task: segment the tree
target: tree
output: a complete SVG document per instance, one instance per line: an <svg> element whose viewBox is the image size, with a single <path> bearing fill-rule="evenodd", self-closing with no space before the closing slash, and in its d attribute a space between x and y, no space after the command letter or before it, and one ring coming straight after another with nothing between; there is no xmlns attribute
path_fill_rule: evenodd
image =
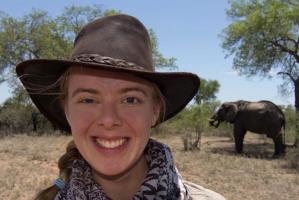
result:
<svg viewBox="0 0 299 200"><path fill-rule="evenodd" d="M220 103L216 101L216 94L219 90L220 86L219 82L216 80L209 80L201 79L200 83L200 87L197 93L194 98L196 103L185 109L171 120L169 124L174 124L176 131L181 130L181 132L185 132L186 134L182 136L183 143L184 145L184 149L187 150L200 149L201 137L203 132L207 130L209 126L208 119L212 114L215 109Z"/></svg>
<svg viewBox="0 0 299 200"><path fill-rule="evenodd" d="M233 55L233 68L241 75L253 76L257 75L270 78L271 76L270 72L276 71L284 79L284 85L290 84L294 90L295 102L294 104L297 112L297 141L299 138L299 53L299 2L296 0L234 0L230 1L230 7L227 11L227 16L233 21L223 32L223 40L222 47L228 52L227 56Z"/></svg>
<svg viewBox="0 0 299 200"><path fill-rule="evenodd" d="M96 5L93 6L71 6L65 8L61 15L54 17L50 16L46 11L34 9L29 13L20 18L14 18L0 11L0 85L3 81L7 81L12 91L13 95L10 99L6 100L9 102L13 101L16 105L19 104L27 108L27 106L33 106L29 97L20 84L15 74L15 66L20 62L29 59L41 58L58 59L64 59L69 57L75 37L84 24L96 18L106 16L114 15L121 12L113 9L103 10L100 6ZM151 28L149 31L153 47L153 53L156 66L161 67L170 66L170 68L174 68L175 64L175 58L166 58L158 51L158 41L154 32Z"/></svg>
<svg viewBox="0 0 299 200"><path fill-rule="evenodd" d="M200 88L196 95L195 95L194 99L197 104L199 104L209 102L215 100L216 100L216 94L219 90L220 86L219 82L216 80L209 80L201 79L200 84Z"/></svg>
<svg viewBox="0 0 299 200"><path fill-rule="evenodd" d="M64 12L54 20L60 27L65 36L70 38L73 41L75 37L86 23L98 17L104 16L103 15L102 10L100 6L98 5L94 5L93 7L87 6L75 6L73 5L69 7L65 7ZM113 10L109 10L112 12L106 13L110 15L112 14L113 11L113 15L119 13Z"/></svg>
<svg viewBox="0 0 299 200"><path fill-rule="evenodd" d="M71 6L64 9L63 13L55 18L50 16L46 11L38 10L33 10L19 19L11 17L3 12L0 12L0 76L1 74L0 82L7 81L15 94L19 96L21 91L19 83L15 77L15 66L20 62L28 59L41 58L63 59L69 57L72 48L72 44L77 33L79 32L83 25L95 18L104 16L108 16L120 13L120 11L111 9L103 11L100 6L95 5L93 6ZM153 30L149 30L153 46L153 52L155 60L155 64L159 67L169 65L171 69L175 65L175 58L165 58L158 50L158 41Z"/></svg>
<svg viewBox="0 0 299 200"><path fill-rule="evenodd" d="M162 68L177 69L177 66L175 62L176 62L176 58L172 57L170 58L166 58L159 52L158 47L158 40L156 35L153 29L149 29L149 33L151 40L152 49L153 57L155 65L159 68Z"/></svg>

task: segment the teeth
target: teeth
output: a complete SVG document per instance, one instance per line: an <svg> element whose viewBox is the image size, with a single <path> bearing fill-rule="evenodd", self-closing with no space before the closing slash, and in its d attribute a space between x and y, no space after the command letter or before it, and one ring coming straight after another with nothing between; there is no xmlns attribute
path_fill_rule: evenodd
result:
<svg viewBox="0 0 299 200"><path fill-rule="evenodd" d="M123 138L115 140L108 140L97 138L96 139L97 144L98 144L103 147L106 148L113 149L111 148L116 148L124 144L126 140L127 139Z"/></svg>

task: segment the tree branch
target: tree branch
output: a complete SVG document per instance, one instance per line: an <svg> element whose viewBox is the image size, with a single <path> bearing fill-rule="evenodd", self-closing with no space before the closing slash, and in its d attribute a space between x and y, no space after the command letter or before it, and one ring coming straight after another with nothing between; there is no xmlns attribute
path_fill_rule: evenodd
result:
<svg viewBox="0 0 299 200"><path fill-rule="evenodd" d="M294 56L294 57L299 64L299 54L298 56L297 52L291 50L285 46L281 45L278 41L271 41L271 43L275 46L279 47L283 52L286 52L293 56Z"/></svg>
<svg viewBox="0 0 299 200"><path fill-rule="evenodd" d="M296 6L299 4L296 2L291 1L293 0L288 0L286 1L289 5Z"/></svg>
<svg viewBox="0 0 299 200"><path fill-rule="evenodd" d="M10 65L15 66L18 64L14 62L10 59L9 61L8 61Z"/></svg>
<svg viewBox="0 0 299 200"><path fill-rule="evenodd" d="M298 47L298 43L295 39L291 38L288 36L286 36L286 39L290 42L292 42L295 48L295 50L293 51L297 52L296 49Z"/></svg>
<svg viewBox="0 0 299 200"><path fill-rule="evenodd" d="M295 85L296 80L290 73L286 72L278 72L277 75L285 75L289 77L292 81Z"/></svg>
<svg viewBox="0 0 299 200"><path fill-rule="evenodd" d="M40 57L39 56L39 52L38 54L39 50L33 50L29 48L27 48L30 53L34 55L34 59L39 59Z"/></svg>

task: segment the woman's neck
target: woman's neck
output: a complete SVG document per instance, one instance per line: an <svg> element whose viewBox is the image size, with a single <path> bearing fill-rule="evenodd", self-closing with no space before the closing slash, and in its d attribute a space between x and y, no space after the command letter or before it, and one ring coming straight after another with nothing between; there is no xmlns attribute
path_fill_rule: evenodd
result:
<svg viewBox="0 0 299 200"><path fill-rule="evenodd" d="M135 163L133 167L120 176L118 176L114 178L110 178L103 176L97 172L93 171L93 176L96 182L100 184L104 191L108 196L114 200L123 200L132 199L135 193L139 191L140 187L144 180L147 174L148 170L148 164L145 155L141 155L143 156Z"/></svg>

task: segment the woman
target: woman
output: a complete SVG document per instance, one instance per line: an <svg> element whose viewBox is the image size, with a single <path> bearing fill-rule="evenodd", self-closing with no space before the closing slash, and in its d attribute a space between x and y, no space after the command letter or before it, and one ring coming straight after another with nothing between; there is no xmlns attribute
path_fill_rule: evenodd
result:
<svg viewBox="0 0 299 200"><path fill-rule="evenodd" d="M41 192L36 199L113 199L117 200L138 199L224 199L221 195L191 183L183 182L176 168L169 148L165 145L150 139L150 129L173 116L185 107L198 90L199 79L196 75L189 73L163 73L155 72L152 57L151 45L148 33L142 23L135 18L127 15L116 15L95 20L84 26L75 39L73 52L70 60L57 60L41 59L24 61L17 66L17 73L28 92L33 102L46 117L61 130L71 132L75 141L68 145L67 151L59 160L60 177L56 180L54 185Z"/></svg>

